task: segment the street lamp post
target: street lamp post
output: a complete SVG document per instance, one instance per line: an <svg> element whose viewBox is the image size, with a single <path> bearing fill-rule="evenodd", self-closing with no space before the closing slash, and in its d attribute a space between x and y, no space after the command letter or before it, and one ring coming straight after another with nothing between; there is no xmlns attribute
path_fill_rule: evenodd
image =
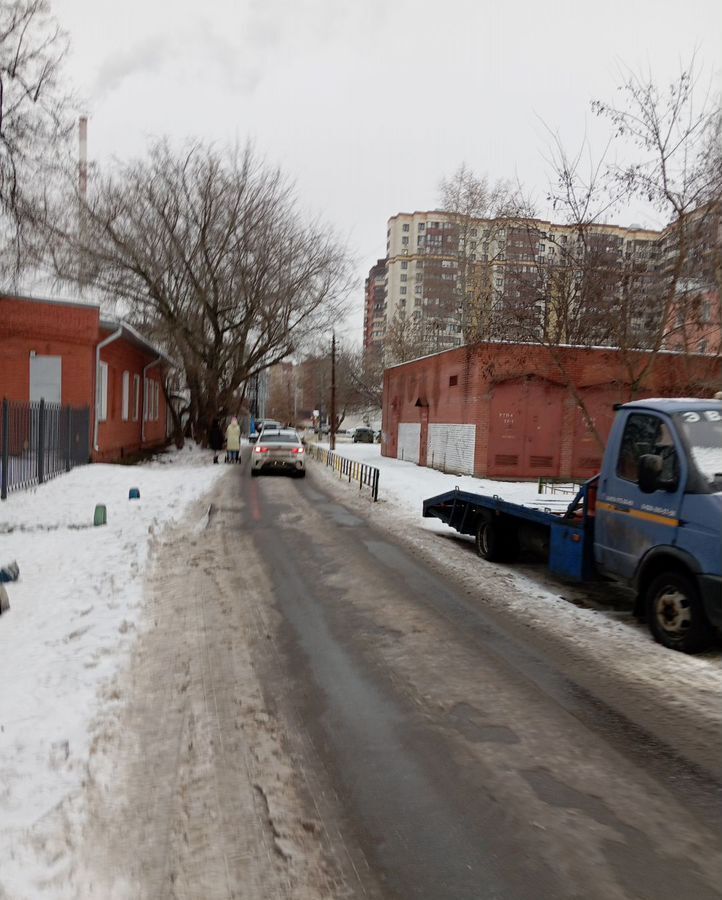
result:
<svg viewBox="0 0 722 900"><path fill-rule="evenodd" d="M335 450L336 426L336 353L335 331L332 335L331 356L331 389L330 412L330 431L329 444L331 451Z"/></svg>

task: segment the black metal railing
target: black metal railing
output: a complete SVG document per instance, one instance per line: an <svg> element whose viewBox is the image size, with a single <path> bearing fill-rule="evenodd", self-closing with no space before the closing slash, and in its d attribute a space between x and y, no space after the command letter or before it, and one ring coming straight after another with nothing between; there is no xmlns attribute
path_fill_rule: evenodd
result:
<svg viewBox="0 0 722 900"><path fill-rule="evenodd" d="M0 499L5 499L10 491L23 489L46 481L77 466L89 462L90 412L89 407L79 408L46 403L42 400L35 403L17 402L3 399L0 415Z"/></svg>
<svg viewBox="0 0 722 900"><path fill-rule="evenodd" d="M378 500L378 491L380 470L376 467L342 456L336 452L320 447L316 444L308 444L306 448L307 452L311 457L332 468L339 473L339 477L347 477L349 482L355 481L359 482L359 491L366 485L370 488L374 503Z"/></svg>

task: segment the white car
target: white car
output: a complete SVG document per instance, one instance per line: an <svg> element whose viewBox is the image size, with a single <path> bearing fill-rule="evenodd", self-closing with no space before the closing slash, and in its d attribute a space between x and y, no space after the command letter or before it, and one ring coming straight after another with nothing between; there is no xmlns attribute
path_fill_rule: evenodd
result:
<svg viewBox="0 0 722 900"><path fill-rule="evenodd" d="M284 471L297 477L305 477L305 449L297 432L291 429L276 429L264 428L253 448L251 455L251 475L255 477L265 471Z"/></svg>

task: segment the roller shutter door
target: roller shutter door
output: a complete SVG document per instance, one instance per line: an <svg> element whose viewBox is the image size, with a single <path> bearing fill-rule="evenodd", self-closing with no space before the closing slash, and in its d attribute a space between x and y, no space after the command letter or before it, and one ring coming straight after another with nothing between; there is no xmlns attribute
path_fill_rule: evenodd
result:
<svg viewBox="0 0 722 900"><path fill-rule="evenodd" d="M445 471L460 474L473 474L476 430L476 424L430 424L428 428L427 459L427 465Z"/></svg>

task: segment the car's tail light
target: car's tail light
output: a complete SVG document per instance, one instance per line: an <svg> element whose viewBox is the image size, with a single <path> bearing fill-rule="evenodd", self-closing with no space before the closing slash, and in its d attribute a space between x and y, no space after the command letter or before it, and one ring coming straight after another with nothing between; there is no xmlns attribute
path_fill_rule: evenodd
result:
<svg viewBox="0 0 722 900"><path fill-rule="evenodd" d="M303 447L295 447L291 449L294 454L302 454L305 452Z"/></svg>
<svg viewBox="0 0 722 900"><path fill-rule="evenodd" d="M269 452L269 448L265 446L255 446L254 448L254 452L257 453L267 453Z"/></svg>

